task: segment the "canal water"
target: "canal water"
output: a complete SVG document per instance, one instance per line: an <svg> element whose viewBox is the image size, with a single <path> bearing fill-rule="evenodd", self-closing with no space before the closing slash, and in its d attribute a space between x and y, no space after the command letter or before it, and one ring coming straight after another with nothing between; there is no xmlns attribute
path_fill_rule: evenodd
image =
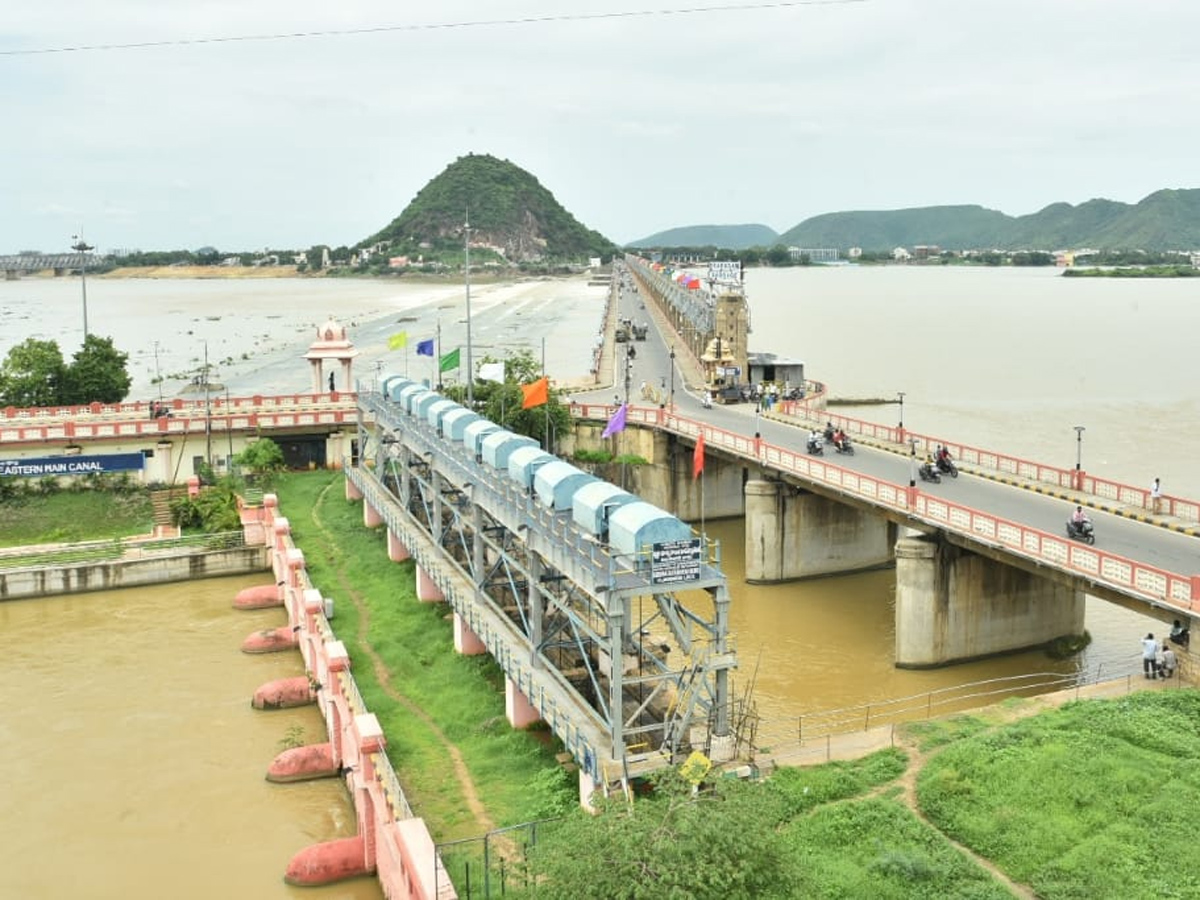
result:
<svg viewBox="0 0 1200 900"><path fill-rule="evenodd" d="M314 709L261 714L248 707L253 690L265 680L301 672L297 654L248 657L237 651L244 636L276 622L282 612L242 613L228 607L238 589L261 579L235 579L0 605L0 625L10 638L0 696L9 710L38 706L31 723L7 715L0 726L0 749L18 763L10 808L23 810L0 825L0 841L15 851L0 872L0 897L236 896L377 897L371 881L313 892L289 889L280 879L290 855L308 844L350 834L354 817L338 782L272 787L261 776L292 727L317 741L321 723ZM1159 475L1167 492L1200 497L1200 476L1191 465L1200 437L1200 390L1190 377L1191 341L1200 317L1200 281L1069 280L1050 270L816 267L747 272L752 321L751 348L805 360L809 377L828 382L834 397L892 397L905 390L905 426L1069 466L1075 463L1077 425L1084 425L1083 468L1140 485ZM741 661L734 692L751 697L769 726L817 711L920 695L967 682L1044 672L1116 673L1137 667L1140 638L1158 622L1089 597L1086 624L1094 642L1078 659L1055 662L1038 651L930 671L895 669L892 571L771 586L744 584L742 522L707 522L706 532L720 540L732 596L732 630ZM125 298L136 295L136 348L116 342L139 359L139 382L147 389L154 340L178 369L195 362L196 329L216 327L209 340L253 339L257 325L231 329L233 311L281 322L290 308L305 324L271 345L224 346L231 384L289 377L303 391L308 375L301 358L311 324L333 309L375 348L410 315L410 335L441 321L461 328L462 296L444 288L400 297L391 283L256 281L251 302L238 282L112 283L96 289L115 317ZM552 286L495 288L490 319L495 347L515 327L530 348L547 335L547 368L556 379L584 375L602 307L591 292ZM78 298L69 282L0 283L0 301L30 334L53 333L52 316L68 316ZM877 421L893 421L896 405L846 410ZM376 353L375 361L397 372L402 356ZM148 301L158 289L173 301L160 307ZM68 849L81 866L57 865ZM19 297L54 301L7 304Z"/></svg>
<svg viewBox="0 0 1200 900"><path fill-rule="evenodd" d="M287 623L283 608L250 612L231 608L238 590L270 580L269 574L0 603L0 629L6 636L0 691L0 757L6 760L0 839L5 863L0 868L0 897L27 900L123 900L159 897L187 900L230 898L330 900L377 900L382 894L372 878L317 889L288 887L281 879L292 856L310 844L355 834L355 818L345 787L336 779L278 786L264 780L269 763L293 738L309 744L327 739L316 707L265 712L250 707L255 688L270 680L304 674L298 652L248 656L239 651L242 640L254 631Z"/></svg>

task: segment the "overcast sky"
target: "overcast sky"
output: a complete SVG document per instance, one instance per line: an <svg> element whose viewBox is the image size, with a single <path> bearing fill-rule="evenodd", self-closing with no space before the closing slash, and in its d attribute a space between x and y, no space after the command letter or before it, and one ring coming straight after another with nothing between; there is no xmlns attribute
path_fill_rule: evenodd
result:
<svg viewBox="0 0 1200 900"><path fill-rule="evenodd" d="M454 159L472 151L507 159L535 175L578 220L620 243L684 224L761 223L781 231L824 211L974 203L1020 216L1062 199L1075 204L1097 196L1133 203L1159 187L1197 187L1200 4L1193 0L870 0L818 3L706 4L696 13L671 0L441 0L437 3L167 0L11 0L0 17L0 252L65 250L79 229L101 250L218 247L224 251L354 244L387 224ZM195 42L295 32L332 33L293 39ZM155 42L143 48L50 52L61 48Z"/></svg>

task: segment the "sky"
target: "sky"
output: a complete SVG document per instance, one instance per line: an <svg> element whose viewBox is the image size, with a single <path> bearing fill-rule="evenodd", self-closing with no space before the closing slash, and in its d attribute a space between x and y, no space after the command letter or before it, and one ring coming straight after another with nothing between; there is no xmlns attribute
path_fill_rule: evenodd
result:
<svg viewBox="0 0 1200 900"><path fill-rule="evenodd" d="M678 0L594 0L577 6L556 0L441 0L436 3L191 0L10 0L0 21L0 253L65 251L79 232L100 251L217 248L226 252L352 245L389 224L423 187L461 155L480 152L508 160L534 175L580 222L619 243L686 225L759 223L781 232L822 212L976 203L1014 216L1098 197L1133 203L1157 189L1200 187L1197 165L1200 4L1192 0L843 0L682 5ZM256 41L257 35L307 34Z"/></svg>

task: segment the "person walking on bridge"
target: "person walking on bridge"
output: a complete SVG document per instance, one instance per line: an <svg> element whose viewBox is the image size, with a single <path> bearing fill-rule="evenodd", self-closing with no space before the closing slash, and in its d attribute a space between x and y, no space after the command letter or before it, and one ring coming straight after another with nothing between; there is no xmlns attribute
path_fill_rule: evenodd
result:
<svg viewBox="0 0 1200 900"><path fill-rule="evenodd" d="M1155 477L1151 486L1150 496L1153 514L1160 514L1162 494L1161 492L1160 477Z"/></svg>
<svg viewBox="0 0 1200 900"><path fill-rule="evenodd" d="M1156 678L1157 674L1157 661L1158 645L1152 633L1148 633L1142 642L1142 653L1144 674L1146 678L1151 679Z"/></svg>

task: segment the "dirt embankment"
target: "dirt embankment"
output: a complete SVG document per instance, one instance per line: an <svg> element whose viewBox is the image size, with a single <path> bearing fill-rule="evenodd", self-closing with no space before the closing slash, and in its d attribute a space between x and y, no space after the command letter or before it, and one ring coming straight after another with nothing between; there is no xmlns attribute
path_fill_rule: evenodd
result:
<svg viewBox="0 0 1200 900"><path fill-rule="evenodd" d="M296 266L291 265L253 267L249 266L168 266L122 267L105 273L99 277L116 279L133 278L156 279L221 279L323 277L324 272L318 271L313 273L299 274Z"/></svg>

